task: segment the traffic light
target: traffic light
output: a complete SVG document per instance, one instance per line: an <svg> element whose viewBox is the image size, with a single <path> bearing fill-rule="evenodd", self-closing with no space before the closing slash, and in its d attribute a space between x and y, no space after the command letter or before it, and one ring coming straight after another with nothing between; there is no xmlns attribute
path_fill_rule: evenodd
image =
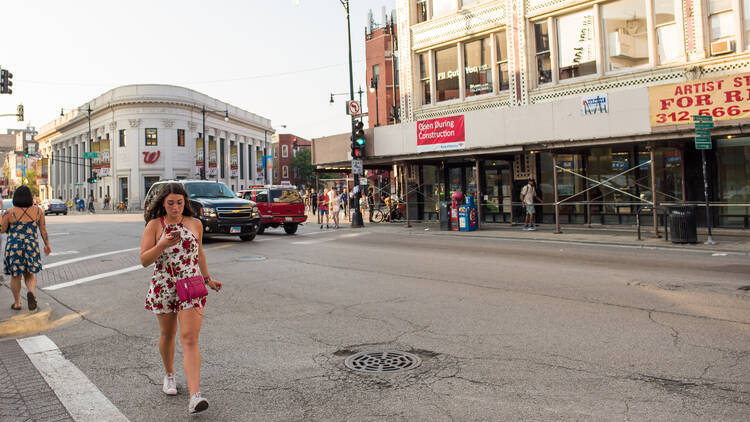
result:
<svg viewBox="0 0 750 422"><path fill-rule="evenodd" d="M17 107L17 119L19 122L23 122L24 120L24 106L21 104L20 103Z"/></svg>
<svg viewBox="0 0 750 422"><path fill-rule="evenodd" d="M87 180L88 183L93 184L97 183L98 181L97 177L95 176L93 177L89 177Z"/></svg>
<svg viewBox="0 0 750 422"><path fill-rule="evenodd" d="M205 179L205 170L202 166L199 171L200 173L200 179Z"/></svg>
<svg viewBox="0 0 750 422"><path fill-rule="evenodd" d="M0 94L12 94L12 89L10 88L13 84L12 81L13 75L8 70L2 69L0 72Z"/></svg>
<svg viewBox="0 0 750 422"><path fill-rule="evenodd" d="M363 127L363 123L362 121L358 121L355 125L355 142L360 149L364 149L365 144L366 140Z"/></svg>

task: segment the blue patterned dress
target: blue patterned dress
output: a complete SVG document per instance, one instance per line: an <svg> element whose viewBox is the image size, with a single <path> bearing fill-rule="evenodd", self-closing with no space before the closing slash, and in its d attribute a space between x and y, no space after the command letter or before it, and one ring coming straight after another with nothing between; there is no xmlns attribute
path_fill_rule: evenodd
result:
<svg viewBox="0 0 750 422"><path fill-rule="evenodd" d="M7 275L17 276L27 273L39 273L42 269L40 250L37 236L38 226L37 221L23 222L19 221L9 222L4 259L4 273ZM25 208L23 213L28 215Z"/></svg>

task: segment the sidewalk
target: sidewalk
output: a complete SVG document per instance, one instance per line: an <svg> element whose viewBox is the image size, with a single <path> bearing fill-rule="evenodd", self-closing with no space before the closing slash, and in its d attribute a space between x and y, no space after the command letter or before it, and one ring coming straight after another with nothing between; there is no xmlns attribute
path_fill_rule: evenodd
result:
<svg viewBox="0 0 750 422"><path fill-rule="evenodd" d="M441 231L438 222L416 222L411 224L412 228L405 228L405 221L396 223L365 223L365 227L402 234L418 234L440 236L451 236L477 238L490 238L512 240L570 243L574 244L591 245L623 246L641 248L652 248L750 255L750 230L714 229L712 238L717 243L713 245L703 244L707 237L704 229L698 229L698 244L677 244L670 242L673 234L669 233L670 241L665 241L663 232L660 227L659 238L654 237L652 227L641 227L641 241L637 240L636 228L628 226L595 226L591 227L571 225L561 227L562 233L554 234L554 224L536 225L537 231L524 231L522 225L496 224L485 224L481 230L471 232L449 231Z"/></svg>

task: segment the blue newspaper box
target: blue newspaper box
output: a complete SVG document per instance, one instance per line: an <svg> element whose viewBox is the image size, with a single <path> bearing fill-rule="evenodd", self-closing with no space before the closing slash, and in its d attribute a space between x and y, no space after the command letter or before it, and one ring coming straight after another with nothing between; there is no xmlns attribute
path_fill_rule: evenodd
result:
<svg viewBox="0 0 750 422"><path fill-rule="evenodd" d="M477 230L477 208L474 206L463 205L458 207L459 227L459 231L473 231Z"/></svg>

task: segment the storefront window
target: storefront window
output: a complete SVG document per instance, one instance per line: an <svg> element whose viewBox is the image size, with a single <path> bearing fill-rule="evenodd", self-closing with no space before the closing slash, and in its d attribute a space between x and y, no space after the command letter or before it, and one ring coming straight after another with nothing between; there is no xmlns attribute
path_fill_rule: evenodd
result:
<svg viewBox="0 0 750 422"><path fill-rule="evenodd" d="M592 148L588 160L588 177L594 180L604 182L591 190L590 201L601 204L592 204L591 209L592 216L597 215L593 220L605 224L620 224L624 222L620 216L632 213L631 203L638 200L622 192L627 192L632 195L636 195L635 186L635 172L625 172L632 168L632 152L622 147L618 148L608 147ZM589 188L599 183L589 182Z"/></svg>
<svg viewBox="0 0 750 422"><path fill-rule="evenodd" d="M644 0L622 0L601 5L603 28L605 34L606 70L611 71L630 68L648 64L649 59L645 4Z"/></svg>
<svg viewBox="0 0 750 422"><path fill-rule="evenodd" d="M596 58L595 53L596 45L594 35L594 19L593 8L558 17L556 20L557 24L557 40L559 63L559 78L562 80L596 73Z"/></svg>
<svg viewBox="0 0 750 422"><path fill-rule="evenodd" d="M501 91L509 89L509 77L508 62L507 45L506 32L504 31L495 34L496 55L497 71L499 75L499 90Z"/></svg>
<svg viewBox="0 0 750 422"><path fill-rule="evenodd" d="M708 0L710 33L711 35L711 41L717 40L734 36L735 31L734 24L734 18L732 8L732 0Z"/></svg>
<svg viewBox="0 0 750 422"><path fill-rule="evenodd" d="M534 24L536 58L537 70L537 80L538 84L548 83L552 81L552 71L550 58L549 35L547 21L543 22L539 22Z"/></svg>
<svg viewBox="0 0 750 422"><path fill-rule="evenodd" d="M683 160L682 155L679 149L671 148L659 149L654 150L655 171L656 202L678 202L683 200L682 189L683 189L682 170Z"/></svg>
<svg viewBox="0 0 750 422"><path fill-rule="evenodd" d="M439 17L445 15L455 11L457 6L456 0L432 0L433 17Z"/></svg>
<svg viewBox="0 0 750 422"><path fill-rule="evenodd" d="M659 63L664 63L676 60L681 56L681 44L675 18L675 0L654 0L654 10L657 40L657 48Z"/></svg>
<svg viewBox="0 0 750 422"><path fill-rule="evenodd" d="M466 186L466 192L464 192L464 195L476 195L477 191L477 186L476 182L475 171L476 167L464 167L463 169L465 174Z"/></svg>
<svg viewBox="0 0 750 422"><path fill-rule="evenodd" d="M463 191L462 182L462 177L461 172L463 168L453 167L448 170L449 197L449 201L455 192L460 190Z"/></svg>
<svg viewBox="0 0 750 422"><path fill-rule="evenodd" d="M439 173L439 167L431 165L424 165L422 168L422 184L424 200L424 219L437 219L437 214L439 211L439 202L445 199L441 199L441 187Z"/></svg>
<svg viewBox="0 0 750 422"><path fill-rule="evenodd" d="M419 69L421 92L422 104L424 105L431 104L431 95L430 76L428 58L427 53L423 53L418 55L419 65Z"/></svg>
<svg viewBox="0 0 750 422"><path fill-rule="evenodd" d="M746 204L750 202L750 138L723 139L716 141L717 164L719 180L718 186L719 202L736 203L742 203ZM714 208L719 210L719 225L724 226L734 226L747 227L750 216L750 207L737 206L733 207Z"/></svg>
<svg viewBox="0 0 750 422"><path fill-rule="evenodd" d="M457 46L452 46L435 52L437 80L436 86L437 92L437 101L440 102L459 98L459 78L457 50Z"/></svg>
<svg viewBox="0 0 750 422"><path fill-rule="evenodd" d="M491 39L484 38L468 42L464 46L465 79L466 97L490 93L493 91L492 86L492 77L489 40Z"/></svg>

